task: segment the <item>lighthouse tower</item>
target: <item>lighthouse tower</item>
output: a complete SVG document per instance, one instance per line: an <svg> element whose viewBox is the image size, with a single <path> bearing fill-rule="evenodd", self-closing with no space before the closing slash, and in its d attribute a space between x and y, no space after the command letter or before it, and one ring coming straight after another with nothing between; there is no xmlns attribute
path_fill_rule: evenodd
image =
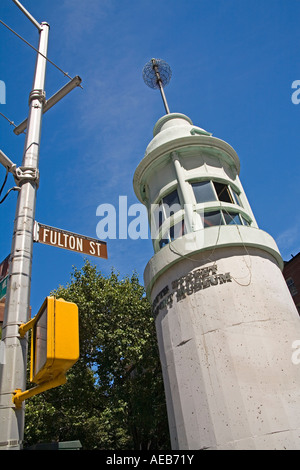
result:
<svg viewBox="0 0 300 470"><path fill-rule="evenodd" d="M276 244L272 237L258 226L239 178L240 162L235 150L227 143L194 124L187 116L177 113L169 113L158 120L154 128L153 137L134 175L134 189L137 197L148 209L154 252L145 269L144 278L147 293L152 302L163 374L172 448L184 450L189 449L300 449L300 366L293 358L295 340L300 340L300 319L282 274L283 262Z"/></svg>

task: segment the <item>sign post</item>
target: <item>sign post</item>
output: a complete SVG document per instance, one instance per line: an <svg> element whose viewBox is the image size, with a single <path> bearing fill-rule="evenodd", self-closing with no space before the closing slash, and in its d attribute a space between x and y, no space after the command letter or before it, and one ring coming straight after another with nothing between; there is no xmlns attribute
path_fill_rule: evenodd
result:
<svg viewBox="0 0 300 470"><path fill-rule="evenodd" d="M22 165L18 168L0 149L0 164L13 174L17 185L18 195L9 265L2 332L1 351L5 353L5 361L2 360L0 370L0 450L22 450L23 443L25 410L24 403L19 407L14 406L12 400L12 393L16 390L24 390L26 385L27 353L27 337L20 337L19 326L28 322L30 314L30 300L32 261L34 234L36 225L35 220L36 196L39 183L39 160L41 135L42 114L51 107L81 82L80 76L73 80L46 102L45 83L49 29L49 24L45 22L39 23L33 17L18 0L12 0L18 7L37 28L39 35L39 41L32 89L29 96L29 105L28 118L15 129L17 134L27 128L23 152ZM90 240L95 243L89 245L89 254L93 256L105 257L105 248L102 242ZM59 240L68 240L68 249L72 249L74 241L72 237L64 237ZM68 74L63 73L70 78Z"/></svg>
<svg viewBox="0 0 300 470"><path fill-rule="evenodd" d="M44 89L49 28L48 23L42 23L39 27L39 34L40 38L32 90L29 99L28 127L25 140L21 178L19 184L19 191L16 210L11 253L11 257L2 333L2 339L5 345L6 363L1 366L0 389L0 417L1 421L0 434L0 449L15 450L22 448L25 408L16 409L12 406L11 393L16 389L24 389L26 382L26 365L27 351L27 338L19 339L19 324L28 322L30 304L31 275L33 242L32 237L35 218L36 195L39 174L38 170L42 116L45 97Z"/></svg>

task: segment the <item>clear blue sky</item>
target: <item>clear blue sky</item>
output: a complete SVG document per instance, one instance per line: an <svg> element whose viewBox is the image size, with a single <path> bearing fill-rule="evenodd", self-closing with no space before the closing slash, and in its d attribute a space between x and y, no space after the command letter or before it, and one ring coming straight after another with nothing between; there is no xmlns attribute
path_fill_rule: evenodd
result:
<svg viewBox="0 0 300 470"><path fill-rule="evenodd" d="M169 63L173 72L171 82L165 90L171 112L180 112L189 116L194 123L226 141L237 151L241 162L241 179L260 228L268 232L275 238L285 261L298 252L300 227L299 206L300 105L292 104L292 82L300 79L300 2L295 0L116 0L23 0L23 4L39 22L46 21L50 24L48 57L72 76L81 75L83 89L75 89L44 116L40 157L40 185L37 198L36 221L96 238L97 207L105 202L118 206L118 196L128 196L128 204L138 203L132 188L133 174L151 138L154 124L165 113L159 92L149 89L142 80L142 68L152 57L161 58ZM0 111L17 124L27 117L29 93L31 89L36 53L0 24L0 79L6 83L6 104L0 104ZM69 282L73 264L79 268L85 263L82 255L57 248L34 244L31 303L34 315L51 290ZM109 260L90 259L105 275L114 267L123 275L137 271L142 282L144 268L153 253L151 240L129 240L108 240ZM38 32L11 0L1 0L0 18L37 48ZM12 192L0 208L0 256L3 260L10 252L17 194ZM0 115L0 148L20 167L25 136L15 136L12 127ZM49 63L47 69L46 94L48 98L66 83L67 79ZM5 170L0 167L0 181L4 180ZM14 185L11 175L5 189Z"/></svg>

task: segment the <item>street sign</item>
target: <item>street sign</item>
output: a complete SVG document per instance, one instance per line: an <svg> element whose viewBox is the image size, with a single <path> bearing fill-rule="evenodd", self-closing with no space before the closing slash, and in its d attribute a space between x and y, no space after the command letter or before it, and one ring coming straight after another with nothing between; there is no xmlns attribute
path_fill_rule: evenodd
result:
<svg viewBox="0 0 300 470"><path fill-rule="evenodd" d="M10 255L9 255L1 262L0 267L0 279L2 279L7 276L9 267L9 261Z"/></svg>
<svg viewBox="0 0 300 470"><path fill-rule="evenodd" d="M34 241L44 244L50 245L66 249L72 251L88 255L107 259L107 247L106 242L70 232L42 224L36 222L36 232L34 237Z"/></svg>
<svg viewBox="0 0 300 470"><path fill-rule="evenodd" d="M6 296L8 279L9 261L10 255L8 255L0 264L0 299L3 302ZM2 309L4 312L4 302L0 308L0 321L3 321L3 314Z"/></svg>

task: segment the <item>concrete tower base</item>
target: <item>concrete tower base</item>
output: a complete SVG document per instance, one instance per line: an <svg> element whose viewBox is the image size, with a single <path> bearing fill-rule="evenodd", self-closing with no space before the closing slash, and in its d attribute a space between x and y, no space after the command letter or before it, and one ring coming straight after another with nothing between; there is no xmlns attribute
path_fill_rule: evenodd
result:
<svg viewBox="0 0 300 470"><path fill-rule="evenodd" d="M300 366L292 362L293 342L300 339L300 320L280 269L272 255L259 249L248 247L246 253L244 247L227 247L183 257L160 275L154 283L151 296L156 314L156 325L164 379L169 419L172 449L300 449ZM166 246L162 251L170 249Z"/></svg>

